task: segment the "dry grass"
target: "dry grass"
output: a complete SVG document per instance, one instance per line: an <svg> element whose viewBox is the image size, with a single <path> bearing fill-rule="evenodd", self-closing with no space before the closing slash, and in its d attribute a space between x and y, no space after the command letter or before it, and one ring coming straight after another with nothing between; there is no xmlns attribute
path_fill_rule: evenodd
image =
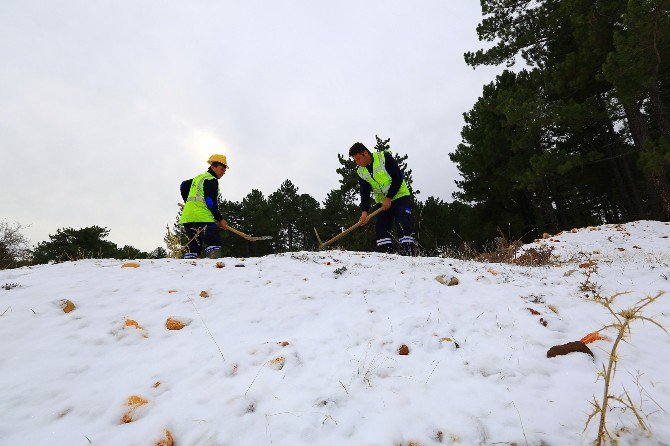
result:
<svg viewBox="0 0 670 446"><path fill-rule="evenodd" d="M617 311L613 306L616 299L624 293L617 293L610 297L604 298L597 294L591 300L604 306L609 312L615 321L597 331L614 330L617 336L612 346L607 364L603 364L602 369L598 373L598 377L604 379L603 397L599 400L594 396L591 404L593 409L589 415L585 425L585 431L593 419L599 417L598 435L595 444L599 446L609 443L617 443L607 428L607 414L616 403L621 411L630 411L635 417L640 428L644 431L649 431L649 426L645 420L646 416L634 403L628 391L624 388L622 394L616 395L612 393L611 389L619 360L617 350L621 342L629 342L631 334L631 322L636 321L645 321L653 324L668 334L666 328L654 319L643 314L643 310L649 305L657 301L664 293L660 292L653 296L648 296L639 300L630 308Z"/></svg>
<svg viewBox="0 0 670 446"><path fill-rule="evenodd" d="M167 230L167 235L165 236L165 240L168 250L168 257L176 259L182 259L185 249L181 242L180 238L177 234L173 234L170 230L169 226L166 226Z"/></svg>
<svg viewBox="0 0 670 446"><path fill-rule="evenodd" d="M496 238L496 245L494 249L480 254L474 258L475 261L495 263L505 263L531 267L552 265L557 262L553 253L553 247L543 245L536 247L532 247L528 248L523 251L518 251L523 245L522 240L515 240L511 241L503 237Z"/></svg>

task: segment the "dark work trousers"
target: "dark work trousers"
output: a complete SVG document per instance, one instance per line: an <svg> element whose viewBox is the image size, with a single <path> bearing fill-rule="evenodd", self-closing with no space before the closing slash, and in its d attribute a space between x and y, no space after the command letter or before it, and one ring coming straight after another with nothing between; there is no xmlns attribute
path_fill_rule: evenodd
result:
<svg viewBox="0 0 670 446"><path fill-rule="evenodd" d="M377 215L376 219L377 251L382 252L395 252L395 248L391 234L392 227L395 219L398 235L398 241L400 245L400 252L404 255L416 255L416 243L410 206L411 200L409 196L405 196L392 201L391 207Z"/></svg>
<svg viewBox="0 0 670 446"><path fill-rule="evenodd" d="M203 242L206 247L206 254L209 254L213 250L221 248L221 242L218 227L216 223L195 223L186 223L183 225L189 240L188 247L188 252L184 254L184 259L195 259L199 257L201 253Z"/></svg>

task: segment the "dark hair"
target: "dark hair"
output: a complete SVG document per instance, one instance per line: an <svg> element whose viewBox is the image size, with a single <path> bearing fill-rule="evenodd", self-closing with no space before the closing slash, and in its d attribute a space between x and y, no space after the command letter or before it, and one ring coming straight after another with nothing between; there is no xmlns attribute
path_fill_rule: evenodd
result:
<svg viewBox="0 0 670 446"><path fill-rule="evenodd" d="M361 153L365 151L369 152L369 151L366 146L359 142L357 142L353 144L349 150L349 155L350 157L357 154Z"/></svg>
<svg viewBox="0 0 670 446"><path fill-rule="evenodd" d="M224 164L216 161L213 161L211 165L212 167L225 166Z"/></svg>

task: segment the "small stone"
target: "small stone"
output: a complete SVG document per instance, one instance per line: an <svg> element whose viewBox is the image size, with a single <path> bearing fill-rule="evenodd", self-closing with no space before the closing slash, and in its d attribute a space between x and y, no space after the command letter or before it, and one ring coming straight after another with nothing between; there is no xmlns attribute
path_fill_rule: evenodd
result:
<svg viewBox="0 0 670 446"><path fill-rule="evenodd" d="M209 297L209 296L208 292L203 290L204 291L201 291L199 295L201 296L199 297L205 298Z"/></svg>
<svg viewBox="0 0 670 446"><path fill-rule="evenodd" d="M459 284L459 282L458 278L454 277L452 277L448 280L450 281L446 284L449 286L454 286Z"/></svg>
<svg viewBox="0 0 670 446"><path fill-rule="evenodd" d="M153 385L154 389L155 388L159 387L161 383L160 381L156 381Z"/></svg>
<svg viewBox="0 0 670 446"><path fill-rule="evenodd" d="M525 308L533 315L540 315L540 312L537 311L529 307Z"/></svg>
<svg viewBox="0 0 670 446"><path fill-rule="evenodd" d="M280 341L282 342L278 342L278 346L279 345L283 347L288 346L289 344L289 342L285 341Z"/></svg>
<svg viewBox="0 0 670 446"><path fill-rule="evenodd" d="M408 346L404 344L403 344L399 347L398 352L398 354L401 355L409 355L409 353L410 351Z"/></svg>
<svg viewBox="0 0 670 446"><path fill-rule="evenodd" d="M243 264L236 264L235 267L245 267L245 265Z"/></svg>
<svg viewBox="0 0 670 446"><path fill-rule="evenodd" d="M224 268L225 266L224 262L216 262L216 268Z"/></svg>
<svg viewBox="0 0 670 446"><path fill-rule="evenodd" d="M60 301L60 306L62 310L64 313L68 313L74 310L76 307L73 302L70 301L70 300L64 299Z"/></svg>

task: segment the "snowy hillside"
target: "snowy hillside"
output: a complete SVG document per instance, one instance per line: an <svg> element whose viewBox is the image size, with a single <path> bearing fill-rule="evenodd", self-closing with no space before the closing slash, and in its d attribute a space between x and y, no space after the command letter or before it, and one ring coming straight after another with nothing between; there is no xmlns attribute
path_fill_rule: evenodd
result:
<svg viewBox="0 0 670 446"><path fill-rule="evenodd" d="M627 308L638 299L670 290L670 227L667 223L642 221L624 225L581 229L551 237L529 246L551 245L562 263L553 266L537 267L335 251L297 253L246 259L221 259L226 266L217 269L216 261L142 260L136 269L112 260L92 260L0 271L0 377L0 445L168 445L300 445L572 445L587 444L596 437L597 419L583 432L593 397L602 398L603 384L596 373L608 359L615 332L602 332L610 338L588 344L596 358L579 352L547 359L549 347L576 341L614 321L604 307L585 298L587 287L603 296L629 291L615 302L618 308ZM609 432L621 434L622 444L670 444L670 337L651 323L634 322L631 341L619 347L619 361L612 392L618 395L625 386L653 433L642 433L632 413L615 409L608 414ZM670 293L645 309L645 314L670 327ZM186 325L178 331L165 328L168 318Z"/></svg>

